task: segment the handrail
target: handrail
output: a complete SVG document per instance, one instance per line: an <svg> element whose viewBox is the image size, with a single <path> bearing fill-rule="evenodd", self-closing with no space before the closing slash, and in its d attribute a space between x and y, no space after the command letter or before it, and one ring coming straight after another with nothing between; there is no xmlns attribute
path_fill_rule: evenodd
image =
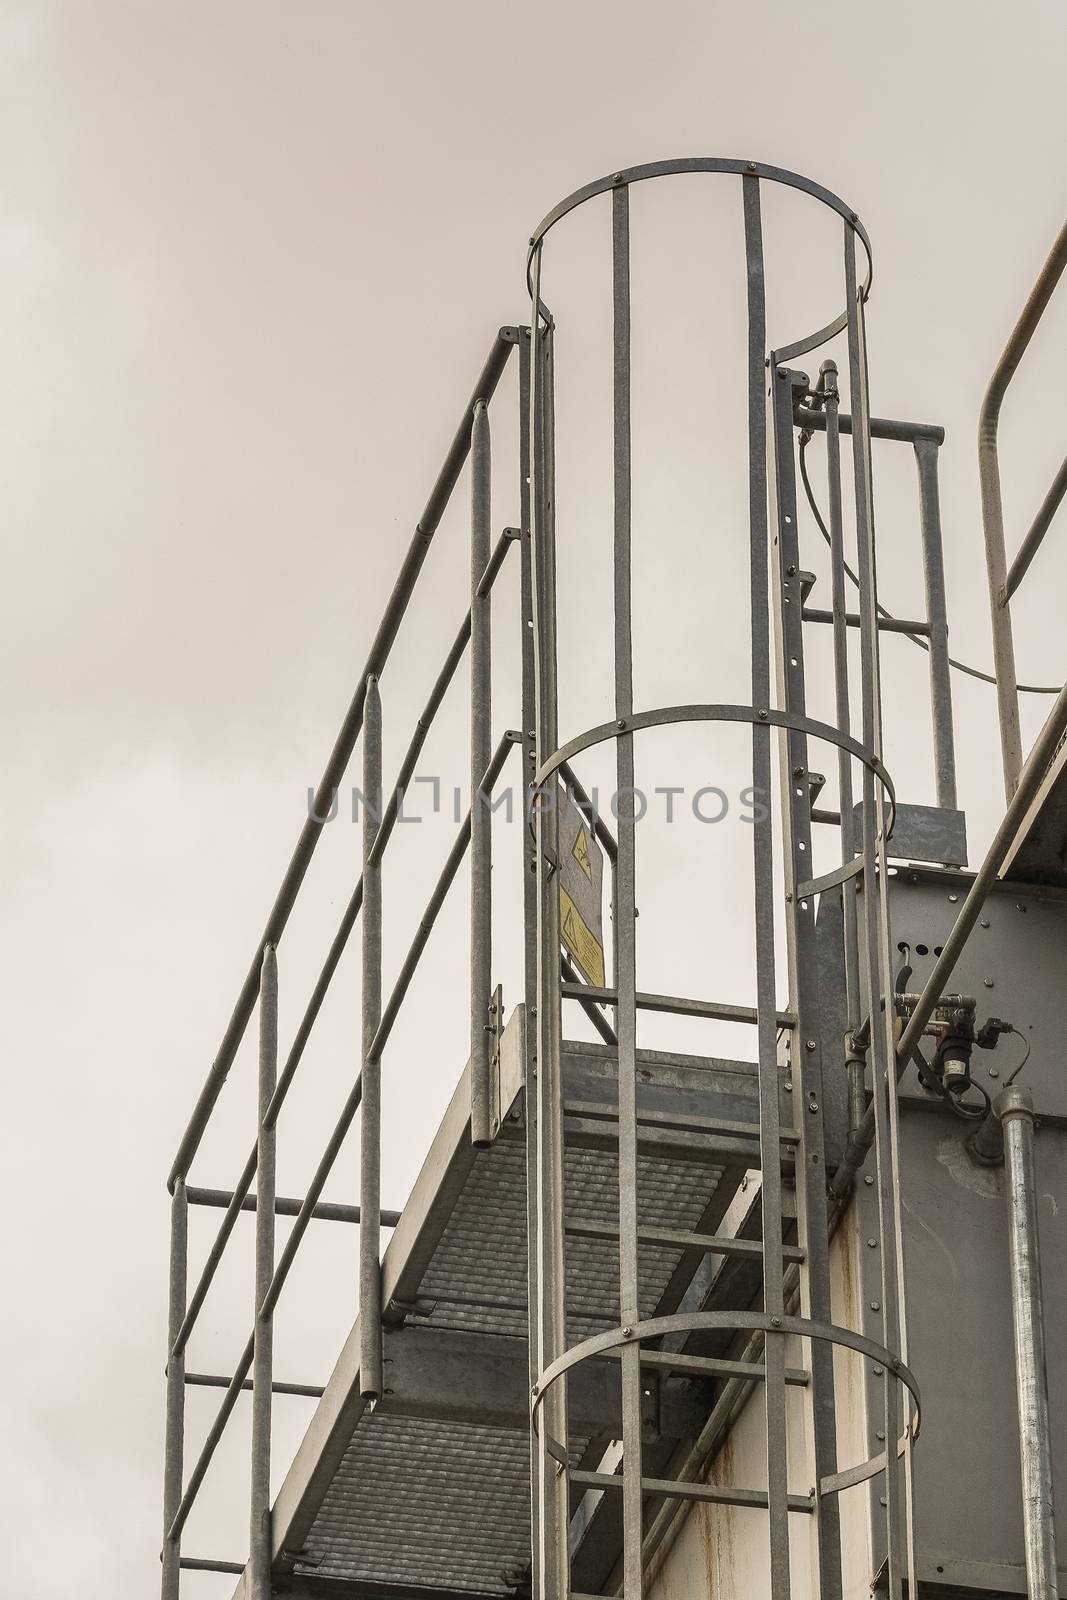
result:
<svg viewBox="0 0 1067 1600"><path fill-rule="evenodd" d="M325 805L343 777L362 727L367 678L381 676L435 533L469 453L474 409L479 401L488 402L498 386L519 330L504 326L495 337L424 510L416 527L353 697L338 734L264 930L256 948L256 954L178 1150L168 1178L168 1189L173 1193L176 1182L187 1174L256 1003L263 947L278 945L320 837Z"/></svg>
<svg viewBox="0 0 1067 1600"><path fill-rule="evenodd" d="M381 821L371 858L376 866L381 862L399 816L400 807L430 730L457 669L470 638L471 616L469 608L413 732ZM295 1035L269 1106L268 1127L276 1122L362 906L364 877L359 875ZM170 1350L173 1357L185 1349L240 1213L248 1200L258 1161L254 1145L226 1206L226 1210ZM478 588L480 593L488 595L520 530L506 527L497 541Z"/></svg>
<svg viewBox="0 0 1067 1600"><path fill-rule="evenodd" d="M348 1095L310 1183L304 1200L257 1309L257 1322L269 1318L274 1311L301 1242L362 1100L363 1075L360 1071ZM369 1050L373 1058L379 1061L442 905L471 841L471 813L469 809L427 904ZM167 1532L168 1541L176 1541L182 1532L221 1437L253 1364L254 1334L245 1346ZM510 729L499 741L480 788L490 794L513 746L522 744L522 733Z"/></svg>
<svg viewBox="0 0 1067 1600"><path fill-rule="evenodd" d="M1067 488L1067 461L1061 467L1013 563L1010 576L1007 569L998 445L999 414L1008 388L1067 264L1067 221L1057 237L996 366L981 407L978 431L979 468L1004 778L1006 800L1010 803L1018 785L1023 762L1019 719L1019 698L1009 602L1037 549Z"/></svg>

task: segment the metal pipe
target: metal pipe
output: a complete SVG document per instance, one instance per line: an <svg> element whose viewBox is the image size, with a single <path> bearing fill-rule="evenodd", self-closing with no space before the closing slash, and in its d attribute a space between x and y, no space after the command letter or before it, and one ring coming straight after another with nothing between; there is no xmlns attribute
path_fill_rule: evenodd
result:
<svg viewBox="0 0 1067 1600"><path fill-rule="evenodd" d="M479 399L488 403L496 389L518 335L514 328L503 328L497 333L422 515L417 524L356 690L326 765L309 816L305 822L238 1000L177 1152L167 1183L172 1191L177 1178L186 1175L242 1039L258 995L261 951L265 945L279 942L321 834L322 818L329 814L333 793L340 783L362 727L366 678L382 674L433 538L469 452L473 411Z"/></svg>
<svg viewBox="0 0 1067 1600"><path fill-rule="evenodd" d="M937 425L872 417L868 420L870 438L914 443L920 440L927 440L937 445L943 444L945 439L944 429ZM821 410L800 405L795 412L795 419L798 426L816 431L825 431L827 426L826 414ZM846 413L839 413L838 427L841 434L850 435L852 431L852 416Z"/></svg>
<svg viewBox="0 0 1067 1600"><path fill-rule="evenodd" d="M185 1316L188 1254L188 1199L184 1182L180 1178L174 1187L171 1208L171 1242L170 1246L167 1379L161 1600L178 1600L180 1585L180 1538L171 1535L171 1527L181 1499L183 1470L185 1361L183 1350L175 1350L178 1333Z"/></svg>
<svg viewBox="0 0 1067 1600"><path fill-rule="evenodd" d="M929 641L929 666L936 794L938 807L956 809L957 798L944 563L938 480L938 446L930 440L916 440L914 449L919 480L920 522Z"/></svg>
<svg viewBox="0 0 1067 1600"><path fill-rule="evenodd" d="M471 638L470 665L470 782L471 804L470 969L471 1141L480 1148L491 1144L491 1096L490 1089L491 1039L488 1020L491 997L491 925L492 813L481 785L491 758L491 601L479 593L479 580L489 558L491 505L491 444L487 409L481 402L475 407L472 431L470 528Z"/></svg>
<svg viewBox="0 0 1067 1600"><path fill-rule="evenodd" d="M926 622L892 617L878 616L877 626L882 631L928 636L931 628ZM834 611L804 606L802 614L802 621L831 625L834 621ZM861 620L857 613L842 612L843 625L852 628L860 628Z"/></svg>
<svg viewBox="0 0 1067 1600"><path fill-rule="evenodd" d="M1034 1111L1032 1097L1028 1089L1015 1086L1003 1090L995 1104L1003 1129L1017 1398L1018 1404L1026 1570L1029 1600L1058 1600L1059 1589L1057 1569L1050 1427L1034 1155Z"/></svg>
<svg viewBox="0 0 1067 1600"><path fill-rule="evenodd" d="M1004 597L1006 602L1011 599L1028 569L1040 545L1067 490L1067 457L1065 457L1037 513L1012 562L1005 585Z"/></svg>
<svg viewBox="0 0 1067 1600"><path fill-rule="evenodd" d="M361 1208L357 1205L347 1205L330 1202L318 1202L311 1211L313 1219L359 1224L361 1220ZM228 1209L234 1197L231 1191L190 1186L186 1191L189 1204L216 1209ZM275 1216L295 1217L299 1215L303 1201L295 1198L278 1196L275 1200ZM391 1228L397 1226L401 1215L400 1211L383 1209L379 1213L381 1227ZM255 1212L257 1205L256 1195L245 1195L238 1209L244 1212Z"/></svg>
<svg viewBox="0 0 1067 1600"><path fill-rule="evenodd" d="M896 1079L903 1075L956 966L966 942L993 887L1067 726L1067 686L1062 689L1030 754L1014 794L921 995L896 1050ZM871 1144L874 1128L874 1107L869 1107L861 1124L850 1135L843 1158L834 1177L830 1192L839 1196L846 1194Z"/></svg>
<svg viewBox="0 0 1067 1600"><path fill-rule="evenodd" d="M1067 222L1062 227L995 368L980 411L978 433L979 469L1002 753L1006 800L1011 801L1023 766L1018 711L1018 690L1010 614L998 445L999 418L1004 396L1067 263Z"/></svg>
<svg viewBox="0 0 1067 1600"><path fill-rule="evenodd" d="M270 1482L273 1363L273 1315L265 1303L274 1269L276 1158L276 1129L266 1121L277 1078L278 1038L278 972L275 946L266 944L263 954L260 993L260 1034L258 1088L258 1118L257 1205L255 1233L255 1314L253 1356L250 1512L250 1600L271 1600L271 1557Z"/></svg>
<svg viewBox="0 0 1067 1600"><path fill-rule="evenodd" d="M374 847L382 815L382 708L377 678L368 679L364 732L362 845L363 851L362 963L362 1101L360 1111L360 1204L362 1219L359 1243L360 1391L363 1398L375 1401L381 1397L383 1382L381 1279L380 1256L381 1062L372 1047L382 1014L382 892L380 860L374 860Z"/></svg>
<svg viewBox="0 0 1067 1600"><path fill-rule="evenodd" d="M306 1398L321 1398L324 1392L324 1386L272 1381L272 1393L276 1394ZM187 1373L185 1380L187 1387L200 1387L228 1389L231 1379L223 1375L195 1373ZM250 1391L253 1387L251 1379L245 1379L240 1386L243 1391Z"/></svg>

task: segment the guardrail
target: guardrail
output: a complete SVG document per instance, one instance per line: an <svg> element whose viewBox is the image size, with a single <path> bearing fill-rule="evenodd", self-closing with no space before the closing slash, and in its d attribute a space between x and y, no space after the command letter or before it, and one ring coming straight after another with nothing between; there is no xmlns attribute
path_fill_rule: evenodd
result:
<svg viewBox="0 0 1067 1600"><path fill-rule="evenodd" d="M274 1394L316 1397L319 1386L273 1380L273 1315L304 1235L313 1219L360 1224L361 1380L371 1396L381 1391L380 1228L395 1226L400 1214L380 1208L381 1060L439 913L468 850L472 853L472 1139L481 1145L490 1139L491 899L491 794L513 746L524 742L522 733L506 730L494 745L491 724L491 595L510 548L529 530L507 527L492 545L490 526L491 451L487 411L513 349L526 339L522 366L528 364L528 331L506 326L497 333L418 524L230 1019L168 1176L171 1210L162 1596L177 1600L183 1569L241 1574L243 1563L181 1555L181 1535L240 1393L252 1390L252 1445L249 1570L253 1600L268 1600L271 1550L269 1493L272 1402ZM471 652L471 800L388 997L382 1004L381 865L425 741L469 645ZM469 455L471 459L471 602L418 719L388 798L383 791L380 681L443 514ZM321 1008L357 920L362 922L362 1063L302 1199L279 1198L275 1191L277 1123ZM362 868L279 1073L278 1068L278 951L292 908L362 733ZM231 1376L186 1372L188 1345L241 1211L256 1212L254 1326ZM256 1007L259 1014L257 1138L232 1191L190 1186L188 1174ZM361 1121L360 1205L323 1203L320 1196L358 1111ZM224 1388L224 1396L191 1471L185 1479L185 1388ZM188 1206L225 1210L191 1295L188 1291ZM275 1216L295 1216L291 1233L275 1259Z"/></svg>
<svg viewBox="0 0 1067 1600"><path fill-rule="evenodd" d="M1017 681L1010 604L1048 530L1067 489L1067 458L1062 462L1009 568L1006 553L998 442L999 418L1006 393L1067 264L1067 225L1065 221L993 373L980 413L978 443L981 496L992 625L994 660L1006 801L1010 803L1019 783L1023 760L1019 715L1019 685Z"/></svg>

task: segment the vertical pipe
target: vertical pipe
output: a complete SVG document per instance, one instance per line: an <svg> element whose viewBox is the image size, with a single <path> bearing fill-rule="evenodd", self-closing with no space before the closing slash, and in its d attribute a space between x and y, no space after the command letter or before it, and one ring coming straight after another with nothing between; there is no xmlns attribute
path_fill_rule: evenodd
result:
<svg viewBox="0 0 1067 1600"><path fill-rule="evenodd" d="M632 732L626 731L633 707L631 555L630 293L629 188L621 184L613 190L614 620L614 656L617 774L617 919L614 926L617 992L618 1164L620 1318L624 1327L640 1320L638 1265L638 1196L636 1098L636 958L634 753ZM642 1436L640 1346L626 1342L621 1362L623 1445L623 1591L628 1600L641 1600L643 1589L642 1550Z"/></svg>
<svg viewBox="0 0 1067 1600"><path fill-rule="evenodd" d="M566 1338L565 1299L559 896L555 867L558 851L558 812L555 786L549 795L540 794L534 812L538 933L537 964L536 1048L530 1070L533 1080L536 1122L537 1359L539 1374L564 1350ZM558 733L553 485L551 328L542 327L539 295L541 251L538 247L532 265L530 425L531 445L531 517L536 755L538 767L556 750ZM535 1600L565 1600L569 1588L568 1491L566 1476L548 1446L548 1435L566 1444L567 1424L565 1384L554 1383L542 1407L543 1423L537 1434L536 1513L539 1541L533 1576Z"/></svg>
<svg viewBox="0 0 1067 1600"><path fill-rule="evenodd" d="M276 1084L278 1049L278 974L276 949L269 943L264 947L260 986L260 1030L258 1086L258 1148L255 1241L255 1312L253 1362L250 1545L250 1600L271 1600L271 1565L270 1484L273 1351L273 1310L265 1304L274 1272L276 1175L276 1130L267 1117Z"/></svg>
<svg viewBox="0 0 1067 1600"><path fill-rule="evenodd" d="M175 1181L171 1205L171 1234L169 1275L168 1358L166 1372L166 1417L161 1598L165 1600L178 1600L180 1581L180 1534L172 1537L170 1531L182 1497L185 1384L185 1362L184 1345L179 1349L179 1337L186 1311L188 1257L188 1203L184 1177Z"/></svg>
<svg viewBox="0 0 1067 1600"><path fill-rule="evenodd" d="M923 553L927 619L930 629L929 640L931 708L932 712L936 793L938 806L955 810L957 799L944 564L938 481L938 445L932 439L917 439L914 444L919 481L921 534Z"/></svg>
<svg viewBox="0 0 1067 1600"><path fill-rule="evenodd" d="M994 1106L1003 1126L1009 1247L1027 1579L1030 1600L1056 1600L1059 1594L1054 1515L1051 1446L1034 1156L1034 1108L1029 1090L1010 1086L999 1095Z"/></svg>
<svg viewBox="0 0 1067 1600"><path fill-rule="evenodd" d="M784 1315L780 1115L776 1017L773 833L771 818L771 728L758 722L752 728L753 792L761 805L753 825L753 886L755 930L764 1309L772 1318ZM750 579L752 698L757 711L771 705L768 584L767 421L766 324L760 188L757 176L742 177L747 278ZM790 1585L784 1338L769 1332L766 1339L764 1392L768 1461L770 1600L788 1600Z"/></svg>
<svg viewBox="0 0 1067 1600"><path fill-rule="evenodd" d="M362 1397L377 1400L382 1393L382 1367L380 1226L381 1066L372 1046L381 1021L382 1005L382 895L380 859L374 849L382 817L382 708L377 678L368 677L364 726L362 843L363 853L362 962L362 1096L360 1112L360 1253L359 1258L360 1388Z"/></svg>
<svg viewBox="0 0 1067 1600"><path fill-rule="evenodd" d="M806 735L792 728L780 736L783 851L787 894L785 923L790 1005L797 1018L791 1061L795 1103L804 1108L799 1113L801 1139L796 1158L798 1241L806 1252L801 1279L801 1313L817 1322L832 1322L824 1128L819 1108L825 1102L814 896L800 896L799 885L812 871L812 829L807 781L809 759ZM806 716L802 609L799 603L799 556L793 434L794 401L808 388L806 376L777 365L772 372L772 449L774 500L774 614L778 677L778 704L793 716ZM816 1485L837 1471L836 1416L833 1351L826 1341L810 1341L811 1395L810 1420ZM821 1600L841 1600L840 1508L837 1495L816 1495L814 1531L818 1554L818 1581Z"/></svg>
<svg viewBox="0 0 1067 1600"><path fill-rule="evenodd" d="M490 554L491 480L490 432L486 405L481 401L475 406L472 433L471 519L470 550L471 580L470 728L471 857L471 954L470 969L471 1047L471 1139L477 1147L491 1143L491 1115L489 1010L491 997L491 878L492 812L481 787L491 756L491 597L478 591Z"/></svg>

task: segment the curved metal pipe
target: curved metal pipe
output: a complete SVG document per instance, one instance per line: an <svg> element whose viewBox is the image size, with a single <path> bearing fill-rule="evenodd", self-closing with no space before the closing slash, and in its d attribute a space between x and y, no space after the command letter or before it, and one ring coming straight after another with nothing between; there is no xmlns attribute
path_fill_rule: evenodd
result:
<svg viewBox="0 0 1067 1600"><path fill-rule="evenodd" d="M1018 690L1011 625L998 448L999 419L1004 396L1067 264L1067 226L1065 222L1039 275L995 369L981 407L978 432L979 469L993 639L994 658L1006 800L1012 801L1023 764L1018 709Z"/></svg>

